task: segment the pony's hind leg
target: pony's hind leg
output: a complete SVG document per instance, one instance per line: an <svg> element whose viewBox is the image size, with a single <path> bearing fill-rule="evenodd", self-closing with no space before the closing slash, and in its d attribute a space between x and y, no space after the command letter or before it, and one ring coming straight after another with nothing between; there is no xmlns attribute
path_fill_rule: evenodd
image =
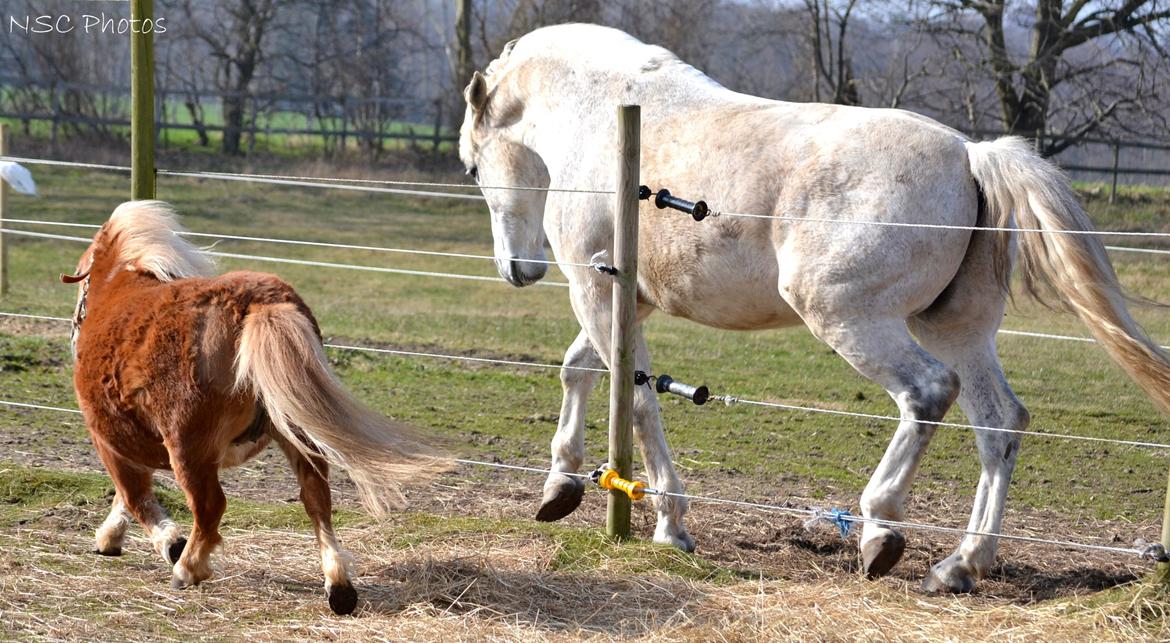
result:
<svg viewBox="0 0 1170 643"><path fill-rule="evenodd" d="M959 380L955 373L920 347L910 335L902 319L853 322L834 326L819 335L863 375L885 388L899 406L901 421L861 497L861 511L866 518L899 521L904 518L904 503L922 458L937 427L931 423L943 419L959 391ZM901 558L905 547L905 538L895 530L867 522L863 527L860 545L864 570L870 578L886 574Z"/></svg>
<svg viewBox="0 0 1170 643"><path fill-rule="evenodd" d="M211 576L210 555L221 541L218 527L226 507L226 499L218 479L218 462L214 460L203 461L185 458L185 452L171 450L172 467L177 481L184 492L193 517L193 525L189 541L173 567L172 588L180 589L196 585Z"/></svg>
<svg viewBox="0 0 1170 643"><path fill-rule="evenodd" d="M568 515L578 507L583 497L585 488L584 480L578 477L562 475L556 472L577 473L585 457L584 431L587 400L598 378L598 373L579 369L584 368L602 368L604 364L594 348L586 332L582 330L566 352L560 376L563 388L563 400L556 433L551 443L552 459L552 471L545 482L541 506L535 518L541 521L556 521Z"/></svg>
<svg viewBox="0 0 1170 643"><path fill-rule="evenodd" d="M281 437L276 436L277 441L295 472L301 489L300 497L307 513L313 523L320 553L325 582L325 587L330 607L335 614L346 615L353 612L357 604L357 594L351 582L349 569L350 557L336 539L331 520L331 493L328 482L328 464L321 458L308 459L298 450Z"/></svg>
<svg viewBox="0 0 1170 643"><path fill-rule="evenodd" d="M129 516L134 517L145 529L155 551L171 565L177 561L186 544L186 540L181 537L177 525L170 519L153 492L153 470L125 460L96 441L98 454L115 485L116 491L110 514L95 533L96 552L103 555L120 556Z"/></svg>

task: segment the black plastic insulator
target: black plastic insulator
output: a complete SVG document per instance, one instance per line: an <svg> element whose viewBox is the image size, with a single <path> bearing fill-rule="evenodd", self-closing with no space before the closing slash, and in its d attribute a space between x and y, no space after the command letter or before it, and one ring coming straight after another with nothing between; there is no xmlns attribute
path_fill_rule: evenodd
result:
<svg viewBox="0 0 1170 643"><path fill-rule="evenodd" d="M709 215L709 209L707 205L704 201L692 202L687 200L672 196L667 189L660 189L655 197L654 203L659 209L672 208L692 215L695 221L701 221Z"/></svg>
<svg viewBox="0 0 1170 643"><path fill-rule="evenodd" d="M639 386L646 385L650 380L650 375L645 372L640 370L636 370L634 374L634 385Z"/></svg>
<svg viewBox="0 0 1170 643"><path fill-rule="evenodd" d="M653 192L648 186L644 185L639 185L639 194L638 196L639 200L647 200L652 196Z"/></svg>
<svg viewBox="0 0 1170 643"><path fill-rule="evenodd" d="M608 470L608 464L602 464L597 467L590 475L590 480L594 483L600 485L600 480L602 475L607 468Z"/></svg>
<svg viewBox="0 0 1170 643"><path fill-rule="evenodd" d="M656 381L656 389L658 393L669 393L683 397L690 400L697 405L702 405L706 403L710 397L709 389L706 385L696 387L673 380L669 375L658 375Z"/></svg>

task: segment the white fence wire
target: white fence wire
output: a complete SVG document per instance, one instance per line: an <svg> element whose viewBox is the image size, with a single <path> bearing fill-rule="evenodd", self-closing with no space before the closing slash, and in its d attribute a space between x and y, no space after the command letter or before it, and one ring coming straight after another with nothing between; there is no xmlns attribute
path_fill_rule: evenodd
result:
<svg viewBox="0 0 1170 643"><path fill-rule="evenodd" d="M413 190L377 186L400 186L492 190L527 190L607 195L614 191L567 188L510 186L486 186L432 182L392 181L282 175L158 170L160 175L396 194L426 197L483 200L481 195ZM1145 238L1170 238L1170 233L1156 232L1047 230L946 225L938 224L829 219L729 212L712 212L716 216L782 220L806 223L851 224L953 230L1054 233ZM833 520L987 537L1142 556L1151 556L1151 547L1120 547L969 530L930 524L874 519L848 515L835 515ZM495 260L485 255L237 235L193 232L189 236L254 242L484 260ZM482 281L505 281L494 277L348 264L297 259L208 251L213 256L301 265ZM554 364L326 343L334 349L550 369L568 369L607 373L608 369L576 367ZM1170 444L1037 431L1024 431L946 422L919 422L944 427L1023 434L1031 436L1085 441L1170 450ZM738 403L789 410L901 423L902 419L897 417L754 400L728 395L717 395L712 397L729 405ZM647 489L646 493L781 512L827 520L823 511ZM0 158L21 163L129 172L130 167L5 156ZM590 476L510 464L457 459L458 463L512 470L567 475L584 479ZM80 414L79 410L31 403L0 400L0 406ZM89 242L87 238L4 228L3 233L58 240ZM1095 342L1088 338L1004 329L1003 334L1081 342ZM95 228L99 225L22 219L5 219L4 224L15 224ZM70 323L70 318L0 311L0 316ZM1170 250L1109 246L1110 250L1170 255ZM531 260L535 263L597 268L598 264ZM567 287L566 283L540 281L544 285Z"/></svg>

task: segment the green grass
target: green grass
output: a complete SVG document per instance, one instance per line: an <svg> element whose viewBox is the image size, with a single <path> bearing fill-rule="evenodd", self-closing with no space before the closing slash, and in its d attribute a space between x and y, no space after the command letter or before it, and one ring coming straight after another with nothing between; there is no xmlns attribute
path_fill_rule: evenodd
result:
<svg viewBox="0 0 1170 643"><path fill-rule="evenodd" d="M277 271L298 288L315 311L328 338L557 362L577 330L563 289L534 287L517 291L505 285L224 260L224 267ZM740 406L695 406L668 396L661 400L667 436L692 491L703 492L705 473L732 480L754 498L776 498L796 488L843 503L854 502L893 432L892 423ZM330 354L346 384L375 408L424 428L462 455L498 457L507 462L544 463L562 395L555 370L469 366L447 362L334 351ZM159 195L173 202L193 230L491 254L489 219L478 203L162 178ZM720 332L660 315L647 322L647 335L656 370L688 382L709 384L713 392L884 415L897 414L889 398L801 328L750 333ZM1166 442L1170 432L1149 401L1095 346L1002 336L999 345L1010 381L1031 412L1035 430ZM1009 502L1016 507L1056 508L1072 517L1117 518L1153 525L1160 514L1168 455L1159 451L1031 438L1025 442ZM3 310L69 316L76 290L57 283L56 276L73 268L83 245L17 238L10 241L12 293L3 301ZM9 217L101 222L126 191L123 175L38 169L41 198L13 197ZM72 405L66 341L0 338L3 360L25 365L23 370L0 370L5 399ZM965 430L941 429L923 463L916 490L955 498L957 507L966 507L979 475L973 440ZM224 251L493 276L492 262L229 242L216 246ZM1166 192L1124 190L1121 205L1108 208L1092 197L1088 203L1101 228L1158 229L1170 207ZM1123 281L1142 296L1170 302L1170 262L1159 256L1117 254L1114 258ZM1004 322L1005 328L1086 335L1078 320L1020 300ZM605 459L606 382L604 378L589 403L587 438L589 465ZM30 421L73 440L85 437L76 420L42 412L1 411L15 427ZM1156 339L1170 340L1170 314L1144 307L1136 312ZM947 420L966 421L956 410ZM564 280L554 269L546 279Z"/></svg>

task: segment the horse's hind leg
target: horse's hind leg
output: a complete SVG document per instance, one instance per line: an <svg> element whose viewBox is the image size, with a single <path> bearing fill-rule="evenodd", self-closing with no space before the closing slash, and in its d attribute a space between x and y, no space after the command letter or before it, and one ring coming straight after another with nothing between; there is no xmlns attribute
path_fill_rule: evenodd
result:
<svg viewBox="0 0 1170 643"><path fill-rule="evenodd" d="M562 475L556 472L578 473L585 456L584 430L587 400L598 378L598 373L579 369L584 368L602 368L604 364L594 348L586 332L582 330L566 352L560 376L563 388L563 400L556 433L551 444L552 456L552 470L545 483L541 506L535 518L541 521L554 521L565 517L579 506L584 494L585 484L582 478Z"/></svg>
<svg viewBox="0 0 1170 643"><path fill-rule="evenodd" d="M327 595L330 607L335 614L344 615L352 613L357 605L357 594L350 580L349 565L350 557L340 545L335 536L331 520L331 493L328 482L328 463L317 457L311 462L299 451L280 436L275 438L295 472L301 489L300 496L306 511L313 523L321 557Z"/></svg>
<svg viewBox="0 0 1170 643"><path fill-rule="evenodd" d="M971 310L972 315L957 315L947 320L938 315L910 322L914 332L935 354L958 370L962 385L959 403L971 424L1020 431L1027 429L1029 414L1012 391L1005 378L995 350L994 335L1002 308L981 301L980 311ZM997 534L1001 527L1006 496L1018 454L1021 434L974 430L982 469L968 530ZM974 588L976 580L986 575L994 563L998 540L994 537L967 535L953 554L934 566L924 584L925 588L932 591L967 592Z"/></svg>
<svg viewBox="0 0 1170 643"><path fill-rule="evenodd" d="M899 521L904 518L904 503L921 460L937 426L930 424L943 418L959 391L959 380L955 373L920 347L910 336L903 319L846 322L821 331L818 335L831 346L862 374L885 388L898 405L901 413L901 421L880 463L872 475L861 497L861 511L866 518ZM863 527L860 545L865 572L870 578L885 575L900 559L905 549L905 539L898 531L866 522Z"/></svg>
<svg viewBox="0 0 1170 643"><path fill-rule="evenodd" d="M156 551L170 564L176 563L187 541L180 536L177 525L169 518L153 493L153 470L125 460L96 441L98 454L115 485L116 491L110 514L96 531L95 536L97 553L112 556L120 555L125 533L128 525L127 516L132 516L142 524Z"/></svg>

